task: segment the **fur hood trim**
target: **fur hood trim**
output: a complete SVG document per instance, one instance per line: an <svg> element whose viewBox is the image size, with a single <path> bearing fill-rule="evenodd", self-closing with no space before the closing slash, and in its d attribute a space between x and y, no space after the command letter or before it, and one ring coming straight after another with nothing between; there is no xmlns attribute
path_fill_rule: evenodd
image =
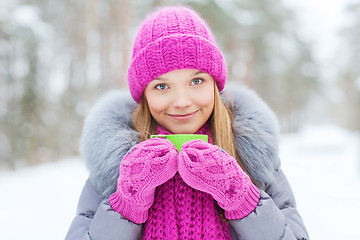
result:
<svg viewBox="0 0 360 240"><path fill-rule="evenodd" d="M93 108L90 112L85 121L80 146L80 150L83 157L90 172L90 180L100 194L106 198L116 190L117 181L120 163L123 157L128 151L133 146L139 142L139 133L134 130L131 114L137 105L133 100L128 92L116 90L105 95ZM235 131L235 138L237 149L242 155L244 167L251 177L262 189L273 181L275 170L279 168L280 162L278 157L279 131L277 120L274 114L269 108L258 96L254 91L240 84L229 84L221 95L224 102L232 109L234 116L233 128Z"/></svg>

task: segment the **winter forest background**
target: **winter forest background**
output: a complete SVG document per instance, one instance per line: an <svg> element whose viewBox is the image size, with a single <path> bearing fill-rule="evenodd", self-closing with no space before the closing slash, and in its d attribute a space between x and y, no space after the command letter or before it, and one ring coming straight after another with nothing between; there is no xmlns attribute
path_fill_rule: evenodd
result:
<svg viewBox="0 0 360 240"><path fill-rule="evenodd" d="M3 0L0 6L0 168L14 169L26 165L32 165L78 154L78 145L84 117L97 98L113 88L122 88L127 86L126 75L131 47L137 26L144 16L157 6L179 3L188 4L201 13L215 33L218 43L225 54L229 73L229 81L241 81L257 91L278 115L283 132L293 132L310 122L326 123L330 122L355 131L360 131L360 31L360 1L351 1L346 8L347 21L338 31L342 41L337 49L332 49L332 67L323 71L321 62L317 61L311 41L307 41L298 33L299 23L296 17L295 11L279 0L249 0L153 1L112 1L90 0L86 1L40 0Z"/></svg>
<svg viewBox="0 0 360 240"><path fill-rule="evenodd" d="M74 157L79 160L79 142L84 118L97 99L109 90L127 87L126 74L136 28L145 15L158 6L177 4L189 4L206 19L214 33L218 44L224 53L228 65L229 81L239 81L255 89L277 114L285 141L285 156L296 160L306 152L288 152L286 147L291 148L293 136L307 143L303 150L316 148L325 139L333 149L325 148L334 158L342 151L349 148L360 149L360 0L314 1L305 1L317 6L319 11L326 15L334 2L341 2L341 22L338 15L327 17L332 21L324 21L321 15L310 14L309 9L297 6L298 0L167 0L0 0L0 186L2 181L14 178L1 178L14 170L18 173L31 166L45 166L49 162L60 163L59 159ZM351 133L351 137L335 134L328 135L321 130L321 126L334 126L338 129ZM347 165L356 168L357 176L360 176L360 152L351 150L357 164ZM284 167L294 165L300 170L309 170L301 161L284 163ZM330 173L343 162L333 159L332 169L326 169ZM77 174L70 172L67 188ZM330 28L335 35L320 34ZM78 195L78 188L72 202L75 208ZM338 159L344 161L351 158L340 154ZM305 163L313 164L314 154ZM27 181L25 177L16 177L17 181ZM0 222L5 219L6 214L0 213ZM314 31L318 31L318 38L311 37ZM59 168L68 170L75 166L64 168L61 164ZM310 177L319 174L310 171ZM323 163L330 161L327 155ZM42 171L54 171L44 167ZM85 169L79 175L86 176ZM297 177L295 170L293 176Z"/></svg>

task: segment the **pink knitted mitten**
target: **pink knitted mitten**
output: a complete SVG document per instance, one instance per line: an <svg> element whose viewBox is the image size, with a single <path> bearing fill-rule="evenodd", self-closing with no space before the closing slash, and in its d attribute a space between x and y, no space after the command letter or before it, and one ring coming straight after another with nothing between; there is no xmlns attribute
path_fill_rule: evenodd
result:
<svg viewBox="0 0 360 240"><path fill-rule="evenodd" d="M109 202L112 208L126 218L138 224L146 221L148 217L148 210L153 203L155 190L157 186L161 185L173 177L177 171L177 164L178 152L174 145L167 139L153 138L154 139L149 139L138 144L124 157L121 163L117 189L109 198Z"/></svg>
<svg viewBox="0 0 360 240"><path fill-rule="evenodd" d="M256 207L259 201L259 190L251 181L248 175L242 169L235 159L223 150L216 146L200 140L194 140L184 144L179 155L178 166L180 175L188 185L195 189L211 194L218 203L220 207L225 210L225 217L228 219L241 219L250 214Z"/></svg>

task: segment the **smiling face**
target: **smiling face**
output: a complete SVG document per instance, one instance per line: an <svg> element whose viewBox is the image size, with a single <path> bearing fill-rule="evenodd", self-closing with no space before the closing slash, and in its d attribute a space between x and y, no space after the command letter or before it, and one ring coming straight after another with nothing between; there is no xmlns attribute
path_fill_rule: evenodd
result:
<svg viewBox="0 0 360 240"><path fill-rule="evenodd" d="M159 124L167 130L175 134L193 134L205 124L211 115L214 107L214 86L215 82L211 75L194 69L180 69L163 74L149 83L145 90L144 97L146 97L151 114L158 124Z"/></svg>

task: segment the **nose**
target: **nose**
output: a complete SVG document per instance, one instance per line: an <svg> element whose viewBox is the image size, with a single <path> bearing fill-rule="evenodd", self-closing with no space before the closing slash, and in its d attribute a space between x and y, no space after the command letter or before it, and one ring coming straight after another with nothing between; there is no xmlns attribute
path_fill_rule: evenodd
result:
<svg viewBox="0 0 360 240"><path fill-rule="evenodd" d="M173 106L176 108L184 108L190 106L192 103L191 97L189 93L185 90L178 90L174 95Z"/></svg>

